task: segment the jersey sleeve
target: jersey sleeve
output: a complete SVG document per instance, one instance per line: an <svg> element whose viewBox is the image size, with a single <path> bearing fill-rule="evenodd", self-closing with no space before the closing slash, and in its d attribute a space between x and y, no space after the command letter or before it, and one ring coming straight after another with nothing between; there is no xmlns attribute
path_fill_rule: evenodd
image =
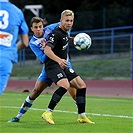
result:
<svg viewBox="0 0 133 133"><path fill-rule="evenodd" d="M45 35L44 35L46 40L48 40L49 37L53 30L60 25L60 22L52 24L51 24L45 27L44 29Z"/></svg>
<svg viewBox="0 0 133 133"><path fill-rule="evenodd" d="M26 22L23 14L21 10L19 11L19 15L21 22L19 23L21 23L19 28L19 32L20 36L22 34L28 34L29 30Z"/></svg>
<svg viewBox="0 0 133 133"><path fill-rule="evenodd" d="M56 33L51 33L51 35L50 35L46 44L46 45L51 47L53 49L57 43L59 39L59 34L58 33L54 34Z"/></svg>
<svg viewBox="0 0 133 133"><path fill-rule="evenodd" d="M29 43L29 45L31 49L38 59L43 63L45 63L45 61L46 61L48 57L47 58L46 54L42 53L44 52L39 49L41 48L39 48L35 45L31 43Z"/></svg>

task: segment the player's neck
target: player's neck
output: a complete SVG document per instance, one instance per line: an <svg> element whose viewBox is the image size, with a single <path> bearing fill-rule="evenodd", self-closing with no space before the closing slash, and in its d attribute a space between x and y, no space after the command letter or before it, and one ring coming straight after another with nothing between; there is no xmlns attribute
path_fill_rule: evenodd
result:
<svg viewBox="0 0 133 133"><path fill-rule="evenodd" d="M58 27L60 28L66 33L68 33L68 30L66 29L61 25Z"/></svg>

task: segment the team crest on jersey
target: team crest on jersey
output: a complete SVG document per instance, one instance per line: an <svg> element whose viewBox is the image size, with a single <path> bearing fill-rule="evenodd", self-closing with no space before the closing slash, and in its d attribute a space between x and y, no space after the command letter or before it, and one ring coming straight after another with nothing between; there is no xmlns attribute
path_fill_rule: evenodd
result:
<svg viewBox="0 0 133 133"><path fill-rule="evenodd" d="M69 71L72 73L74 73L74 70L71 68L69 68Z"/></svg>

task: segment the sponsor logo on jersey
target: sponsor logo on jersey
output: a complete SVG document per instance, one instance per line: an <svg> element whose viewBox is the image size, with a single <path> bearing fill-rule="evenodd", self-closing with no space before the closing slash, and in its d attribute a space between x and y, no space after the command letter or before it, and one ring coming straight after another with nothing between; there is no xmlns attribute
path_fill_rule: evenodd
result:
<svg viewBox="0 0 133 133"><path fill-rule="evenodd" d="M1 30L0 35L0 45L1 45L9 47L11 46L12 38L13 40L13 35L9 33L5 32L2 32Z"/></svg>

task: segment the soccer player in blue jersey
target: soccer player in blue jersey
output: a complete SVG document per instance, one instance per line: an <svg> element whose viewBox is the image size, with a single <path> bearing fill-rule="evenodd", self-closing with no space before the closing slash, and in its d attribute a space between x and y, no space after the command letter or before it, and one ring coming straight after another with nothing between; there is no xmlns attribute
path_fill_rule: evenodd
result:
<svg viewBox="0 0 133 133"><path fill-rule="evenodd" d="M32 50L38 59L44 64L47 58L47 56L43 53L44 49L42 45L41 46L42 40L43 42L45 37L46 41L51 33L55 28L56 27L60 25L60 22L49 25L44 28L43 27L43 19L39 17L33 17L31 20L31 30L32 30L34 34L30 41L29 45ZM31 93L29 94L24 102L20 108L19 112L18 112L17 116L8 121L9 122L19 122L22 117L32 105L36 98L41 94L44 89L52 84L52 82L47 76L43 67L42 70L42 71L35 84L35 86ZM69 92L74 100L75 100L76 96L76 89L71 87L70 89L69 87ZM72 68L69 58L68 59L68 67L71 68ZM70 32L69 30L69 34L70 36Z"/></svg>
<svg viewBox="0 0 133 133"><path fill-rule="evenodd" d="M7 0L0 0L0 93L1 95L4 91L7 85L11 72L12 72L13 64L17 62L18 60L18 50L22 50L24 48L28 46L29 39L28 38L28 27L25 20L24 16L21 10ZM20 37L20 41L17 42L19 43L16 43L18 39L18 34Z"/></svg>

